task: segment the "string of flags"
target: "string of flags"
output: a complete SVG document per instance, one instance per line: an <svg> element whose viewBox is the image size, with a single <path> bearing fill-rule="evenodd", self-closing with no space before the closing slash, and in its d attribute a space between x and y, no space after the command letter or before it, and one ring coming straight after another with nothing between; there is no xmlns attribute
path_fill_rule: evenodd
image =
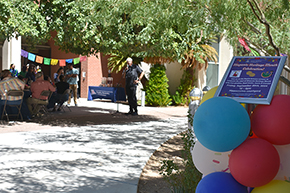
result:
<svg viewBox="0 0 290 193"><path fill-rule="evenodd" d="M86 56L78 57L79 58L65 59L56 59L48 58L36 55L28 52L22 49L21 50L21 56L25 57L23 58L28 58L28 60L41 64L48 65L57 65L59 62L59 66L66 66L66 63L73 63L74 65L80 63L78 62L86 61Z"/></svg>

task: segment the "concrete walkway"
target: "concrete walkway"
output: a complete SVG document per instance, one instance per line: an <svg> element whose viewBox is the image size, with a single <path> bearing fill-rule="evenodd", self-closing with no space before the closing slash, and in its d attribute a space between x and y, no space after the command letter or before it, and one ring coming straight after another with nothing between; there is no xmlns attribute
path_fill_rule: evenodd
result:
<svg viewBox="0 0 290 193"><path fill-rule="evenodd" d="M139 107L139 116L135 117L122 114L128 111L128 106L120 103L117 111L117 105L109 102L95 101L88 101L79 98L79 107L71 107L71 111L51 113L47 117L26 122L17 122L1 125L0 133L0 192L19 193L36 193L55 192L78 193L136 193L138 181L143 168L151 155L161 144L187 128L187 108L183 107L156 108L150 107Z"/></svg>

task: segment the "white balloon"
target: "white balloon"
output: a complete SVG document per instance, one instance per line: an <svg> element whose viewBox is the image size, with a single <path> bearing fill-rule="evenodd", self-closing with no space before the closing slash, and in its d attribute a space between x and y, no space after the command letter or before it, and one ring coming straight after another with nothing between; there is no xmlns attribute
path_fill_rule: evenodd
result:
<svg viewBox="0 0 290 193"><path fill-rule="evenodd" d="M285 180L290 181L290 144L286 145L274 145L274 146L277 150L279 154L280 160L280 167L278 173L274 179L275 180Z"/></svg>
<svg viewBox="0 0 290 193"><path fill-rule="evenodd" d="M211 173L216 172L221 172L219 171L231 173L228 166L229 158L231 151L223 152L215 152L206 148L198 141L197 140L192 151L191 149L192 158L196 168L205 176Z"/></svg>

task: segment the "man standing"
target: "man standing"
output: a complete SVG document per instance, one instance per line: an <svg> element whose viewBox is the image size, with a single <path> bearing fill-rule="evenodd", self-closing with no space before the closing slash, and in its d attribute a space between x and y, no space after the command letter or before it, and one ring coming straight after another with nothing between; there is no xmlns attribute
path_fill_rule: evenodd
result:
<svg viewBox="0 0 290 193"><path fill-rule="evenodd" d="M128 58L127 61L128 66L127 66L125 70L126 70L125 79L126 77L126 93L128 98L129 106L129 110L128 114L134 115L138 115L137 104L136 91L138 83L139 83L144 75L144 73L142 69L137 65L133 64L133 62L132 58Z"/></svg>
<svg viewBox="0 0 290 193"><path fill-rule="evenodd" d="M28 108L32 115L35 115L39 110L39 105L48 105L48 103L47 98L40 98L41 92L45 90L48 90L53 92L56 90L49 81L44 80L44 77L42 72L39 72L35 75L36 81L31 83L30 89L33 96L27 99ZM32 109L32 105L36 105L35 109Z"/></svg>
<svg viewBox="0 0 290 193"><path fill-rule="evenodd" d="M69 83L69 86L70 88L73 92L75 106L77 106L77 82L79 71L77 69L73 68L73 64L68 64L68 68L69 68L67 72L66 73L67 83ZM70 105L71 99L71 95L69 95L68 104L69 105Z"/></svg>

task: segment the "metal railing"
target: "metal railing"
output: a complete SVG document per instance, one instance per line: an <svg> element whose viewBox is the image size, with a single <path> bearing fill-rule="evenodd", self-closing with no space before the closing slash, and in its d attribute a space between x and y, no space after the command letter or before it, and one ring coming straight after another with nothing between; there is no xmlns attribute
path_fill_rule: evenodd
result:
<svg viewBox="0 0 290 193"><path fill-rule="evenodd" d="M290 80L285 77L286 76L281 75L279 79L279 80L285 84L289 87L290 87ZM290 67L289 67L285 65L284 67L284 71L285 69L289 74L290 72Z"/></svg>

